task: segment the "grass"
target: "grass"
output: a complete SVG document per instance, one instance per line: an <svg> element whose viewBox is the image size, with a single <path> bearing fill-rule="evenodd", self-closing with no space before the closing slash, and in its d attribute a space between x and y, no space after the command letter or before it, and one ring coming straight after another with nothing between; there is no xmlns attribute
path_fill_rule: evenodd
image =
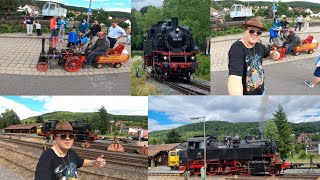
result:
<svg viewBox="0 0 320 180"><path fill-rule="evenodd" d="M152 84L146 82L148 76L142 68L141 65L143 61L144 60L140 59L136 61L135 61L132 66L131 69L131 95L134 96L142 96L155 95L159 95L160 93L156 86ZM137 69L138 67L138 73L139 77L136 77Z"/></svg>
<svg viewBox="0 0 320 180"><path fill-rule="evenodd" d="M303 150L298 154L294 155L294 156L287 159L285 160L288 162L302 162L309 163L310 161L310 154L305 154L304 150ZM313 154L313 162L320 162L320 155L318 154Z"/></svg>
<svg viewBox="0 0 320 180"><path fill-rule="evenodd" d="M132 57L137 56L143 56L143 51L139 51L136 50L132 51L131 55L132 53Z"/></svg>
<svg viewBox="0 0 320 180"><path fill-rule="evenodd" d="M202 79L204 79L208 81L210 81L210 56L207 56L202 54L198 54L197 57L198 62L201 62L198 67L198 68L194 74L196 76Z"/></svg>

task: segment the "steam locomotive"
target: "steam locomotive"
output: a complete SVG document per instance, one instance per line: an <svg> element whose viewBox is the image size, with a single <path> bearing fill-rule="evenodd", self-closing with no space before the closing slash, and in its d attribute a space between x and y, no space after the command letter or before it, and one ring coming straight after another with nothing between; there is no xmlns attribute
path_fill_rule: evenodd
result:
<svg viewBox="0 0 320 180"><path fill-rule="evenodd" d="M149 29L147 31L144 43L144 68L149 72L156 77L160 79L166 79L170 77L181 78L185 78L189 81L192 73L194 73L198 66L196 58L196 54L198 53L198 47L195 40L192 36L191 29L187 26L178 26L178 18L173 18L168 22L161 21L154 25Z"/></svg>
<svg viewBox="0 0 320 180"><path fill-rule="evenodd" d="M271 175L278 175L281 171L290 167L290 163L283 162L280 158L278 153L276 153L276 141L271 139L262 139L264 138L256 139L252 136L248 136L243 140L238 137L240 136L230 137L226 137L223 141L219 141L214 137L209 136L205 138L206 140L206 162L207 166L206 171L208 175L215 175L219 174L223 175L240 174L238 175L263 174L268 173ZM188 170L196 174L200 175L200 170L204 165L204 137L194 137L187 140L186 145L186 149L178 151L179 159L179 169L184 171Z"/></svg>
<svg viewBox="0 0 320 180"><path fill-rule="evenodd" d="M73 129L76 133L76 141L93 141L97 139L97 136L92 133L90 125L87 123L75 122L71 122L71 125ZM37 134L40 136L44 136L47 138L51 137L50 136L50 131L54 130L56 125L59 122L55 120L49 120L51 121L43 122L40 128L38 129L37 130Z"/></svg>

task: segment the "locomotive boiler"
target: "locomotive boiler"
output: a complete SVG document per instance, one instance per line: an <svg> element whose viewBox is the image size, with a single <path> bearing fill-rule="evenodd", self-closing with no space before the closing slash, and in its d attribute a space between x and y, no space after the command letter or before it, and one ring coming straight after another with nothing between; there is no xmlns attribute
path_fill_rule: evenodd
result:
<svg viewBox="0 0 320 180"><path fill-rule="evenodd" d="M144 43L144 68L153 75L161 79L166 79L170 77L179 78L185 78L189 81L192 73L194 73L198 66L196 55L198 52L198 48L197 44L192 35L191 30L188 26L180 26L178 23L178 18L172 18L171 21L165 22L166 21L161 21L154 25L149 29L147 31Z"/></svg>

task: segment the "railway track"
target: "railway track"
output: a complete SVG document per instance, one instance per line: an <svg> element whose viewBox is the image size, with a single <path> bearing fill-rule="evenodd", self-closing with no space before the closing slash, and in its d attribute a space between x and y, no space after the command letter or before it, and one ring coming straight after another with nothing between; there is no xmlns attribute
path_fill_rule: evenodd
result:
<svg viewBox="0 0 320 180"><path fill-rule="evenodd" d="M12 163L17 166L20 167L33 174L35 173L35 169L28 167L30 166L25 166L20 162L16 162L13 160L7 157L0 154L0 157L11 163ZM37 156L28 154L24 152L19 151L9 147L0 147L7 150L8 150L12 153L18 154L34 160L37 161L39 160L39 157ZM90 175L91 176L95 176L99 179L105 178L109 178L122 180L124 178L120 178L107 175L94 173L85 170L79 169L78 171L84 174Z"/></svg>
<svg viewBox="0 0 320 180"><path fill-rule="evenodd" d="M204 90L210 92L211 89L209 85L202 84L194 81L191 81L188 83L194 86Z"/></svg>
<svg viewBox="0 0 320 180"><path fill-rule="evenodd" d="M89 159L95 159L101 155L104 155L105 158L107 163L123 165L124 166L129 166L139 168L147 168L147 156L145 155L135 154L129 153L113 152L97 150L89 149L84 149L76 147L73 147L73 151L74 150L80 155L84 158ZM43 148L43 144L41 143L30 142L12 139L6 138L2 138L1 140L6 142L18 144L32 147L36 148L41 149ZM52 145L53 144L46 143L47 147L51 147Z"/></svg>
<svg viewBox="0 0 320 180"><path fill-rule="evenodd" d="M174 89L186 95L208 95L209 93L208 91L207 93L202 91L202 92L191 87L187 87L181 84L185 84L183 83L179 83L167 81L164 81L164 83L173 89Z"/></svg>

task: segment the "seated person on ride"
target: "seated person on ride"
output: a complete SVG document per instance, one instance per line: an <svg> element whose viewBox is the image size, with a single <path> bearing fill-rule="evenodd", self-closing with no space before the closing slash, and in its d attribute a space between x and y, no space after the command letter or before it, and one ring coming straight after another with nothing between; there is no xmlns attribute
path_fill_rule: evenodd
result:
<svg viewBox="0 0 320 180"><path fill-rule="evenodd" d="M291 52L292 52L294 47L301 44L301 40L299 36L293 31L289 31L289 35L288 36L283 43L282 47L286 47L287 49L287 54Z"/></svg>
<svg viewBox="0 0 320 180"><path fill-rule="evenodd" d="M73 25L72 30L69 34L68 37L68 42L67 47L69 48L76 45L77 43L77 37L78 35L76 31L76 27L74 26Z"/></svg>
<svg viewBox="0 0 320 180"><path fill-rule="evenodd" d="M83 51L85 44L87 44L88 40L88 39L85 33L79 32L76 45L78 46L78 49L77 50L81 52Z"/></svg>
<svg viewBox="0 0 320 180"><path fill-rule="evenodd" d="M99 32L97 33L98 39L95 43L91 48L87 48L85 51L85 55L87 56L87 59L85 64L88 65L92 64L92 62L96 56L98 56L102 54L106 54L108 51L110 47L110 42L106 37L106 32Z"/></svg>

